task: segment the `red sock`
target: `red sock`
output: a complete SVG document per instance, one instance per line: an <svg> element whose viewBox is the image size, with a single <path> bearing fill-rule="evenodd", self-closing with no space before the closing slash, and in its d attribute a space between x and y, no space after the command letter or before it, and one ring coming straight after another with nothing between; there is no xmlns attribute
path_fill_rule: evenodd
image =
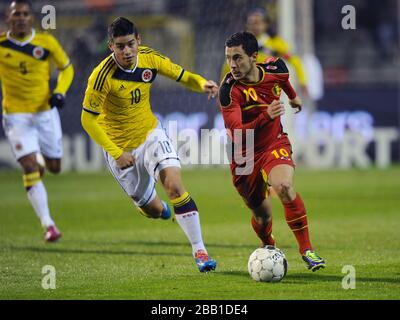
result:
<svg viewBox="0 0 400 320"><path fill-rule="evenodd" d="M269 223L265 226L259 225L254 217L255 216L252 216L251 223L253 228L257 235L261 240L264 246L268 245L272 245L275 246L275 241L271 235L272 231L272 219L271 217Z"/></svg>
<svg viewBox="0 0 400 320"><path fill-rule="evenodd" d="M283 203L285 211L285 217L288 225L294 234L297 240L299 247L300 254L303 254L305 250L311 250L312 248L309 237L308 225L307 221L306 210L303 202L299 194L297 194L295 200L289 203Z"/></svg>

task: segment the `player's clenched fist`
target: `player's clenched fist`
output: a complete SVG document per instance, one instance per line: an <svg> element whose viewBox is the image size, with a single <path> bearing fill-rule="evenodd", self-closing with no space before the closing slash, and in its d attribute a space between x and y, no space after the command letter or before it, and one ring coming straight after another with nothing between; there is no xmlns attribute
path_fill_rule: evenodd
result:
<svg viewBox="0 0 400 320"><path fill-rule="evenodd" d="M268 106L266 113L267 111L267 113L271 119L274 119L278 117L283 115L285 112L284 105L281 101L275 100Z"/></svg>

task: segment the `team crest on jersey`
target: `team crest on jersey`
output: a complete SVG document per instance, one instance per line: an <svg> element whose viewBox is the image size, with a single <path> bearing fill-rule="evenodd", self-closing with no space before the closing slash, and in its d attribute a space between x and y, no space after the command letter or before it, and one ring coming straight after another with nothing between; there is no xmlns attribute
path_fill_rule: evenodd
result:
<svg viewBox="0 0 400 320"><path fill-rule="evenodd" d="M22 144L18 142L18 143L15 144L15 148L17 151L21 151L23 147L22 148Z"/></svg>
<svg viewBox="0 0 400 320"><path fill-rule="evenodd" d="M281 93L281 86L280 88L279 84L276 83L272 89L272 93L275 95L273 96L280 97Z"/></svg>
<svg viewBox="0 0 400 320"><path fill-rule="evenodd" d="M44 56L45 52L43 48L38 46L36 46L33 50L33 57L37 59L41 59Z"/></svg>
<svg viewBox="0 0 400 320"><path fill-rule="evenodd" d="M153 76L153 72L149 69L145 69L142 73L142 80L145 82L150 82Z"/></svg>
<svg viewBox="0 0 400 320"><path fill-rule="evenodd" d="M269 65L265 68L268 70L277 70L278 68L278 67L273 65Z"/></svg>

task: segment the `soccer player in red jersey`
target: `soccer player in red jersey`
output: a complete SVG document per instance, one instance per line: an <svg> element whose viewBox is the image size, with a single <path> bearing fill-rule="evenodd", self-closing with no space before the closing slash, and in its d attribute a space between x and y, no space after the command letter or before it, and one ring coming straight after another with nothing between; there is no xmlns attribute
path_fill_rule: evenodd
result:
<svg viewBox="0 0 400 320"><path fill-rule="evenodd" d="M294 190L293 179L295 166L291 157L291 145L287 135L283 130L280 118L285 112L283 103L279 101L282 89L289 98L292 107L300 111L302 102L289 82L289 72L283 60L279 58L271 58L263 64L257 64L258 44L256 38L249 32L238 32L227 39L225 47L226 58L230 71L222 81L219 93L220 107L228 134L232 142L233 150L231 166L234 185L253 214L251 222L254 230L264 245L275 245L275 241L272 235L272 224L271 205L267 195L269 187L273 188L283 204L287 223L294 234L298 243L300 253L308 268L314 271L325 267L325 261L315 253L310 242L306 210L300 195ZM242 163L245 158L247 163Z"/></svg>

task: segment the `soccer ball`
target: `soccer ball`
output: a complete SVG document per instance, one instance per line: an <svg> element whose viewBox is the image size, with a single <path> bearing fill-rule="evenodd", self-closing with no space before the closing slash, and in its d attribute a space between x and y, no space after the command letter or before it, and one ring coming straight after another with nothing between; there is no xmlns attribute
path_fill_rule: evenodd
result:
<svg viewBox="0 0 400 320"><path fill-rule="evenodd" d="M286 258L283 252L279 249L273 246L265 246L265 247L256 249L249 257L248 266L248 270L250 275L255 281L268 282L278 282L282 280L286 274L288 265Z"/></svg>

